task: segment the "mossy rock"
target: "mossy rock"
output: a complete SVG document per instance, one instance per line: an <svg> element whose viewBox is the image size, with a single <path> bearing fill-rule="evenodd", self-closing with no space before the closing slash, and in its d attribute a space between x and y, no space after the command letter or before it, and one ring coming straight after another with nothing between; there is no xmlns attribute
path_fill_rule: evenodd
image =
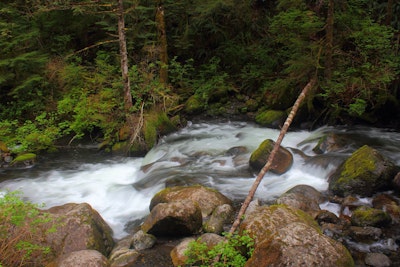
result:
<svg viewBox="0 0 400 267"><path fill-rule="evenodd" d="M201 113L204 109L204 104L198 96L194 95L193 95L186 101L185 106L185 108L184 109L186 113L191 114L197 114Z"/></svg>
<svg viewBox="0 0 400 267"><path fill-rule="evenodd" d="M364 197L372 195L380 190L388 189L391 184L391 182L399 170L399 168L392 162L381 154L376 150L366 145L365 145L353 153L330 177L329 188L333 193L340 196L357 195Z"/></svg>
<svg viewBox="0 0 400 267"><path fill-rule="evenodd" d="M277 128L283 125L287 116L287 115L285 111L273 110L268 110L258 114L255 119L256 122L262 126L271 127Z"/></svg>
<svg viewBox="0 0 400 267"><path fill-rule="evenodd" d="M155 112L150 114L146 117L144 128L144 136L146 145L149 150L157 143L159 136L165 135L177 130L176 124L172 122L164 111L159 113Z"/></svg>
<svg viewBox="0 0 400 267"><path fill-rule="evenodd" d="M384 227L390 224L392 220L391 219L390 215L382 210L377 209L364 206L361 206L354 210L352 214L351 220L353 225L359 226L366 227L364 226L380 227Z"/></svg>
<svg viewBox="0 0 400 267"><path fill-rule="evenodd" d="M255 151L251 154L249 162L250 167L256 172L259 172L266 163L271 152L272 152L275 142L270 139L265 139ZM285 148L280 146L275 156L271 166L271 172L278 174L282 174L289 170L293 163L293 156L290 151Z"/></svg>

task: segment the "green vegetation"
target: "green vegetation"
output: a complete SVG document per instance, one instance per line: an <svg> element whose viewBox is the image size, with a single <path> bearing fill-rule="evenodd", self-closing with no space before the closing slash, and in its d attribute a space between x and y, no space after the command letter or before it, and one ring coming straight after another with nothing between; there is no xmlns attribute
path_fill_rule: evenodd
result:
<svg viewBox="0 0 400 267"><path fill-rule="evenodd" d="M55 149L55 143L61 139L68 143L86 136L106 144L108 148L136 134L139 143L128 146L150 149L160 135L155 129L154 111L170 117L200 114L217 115L246 114L261 121L265 110L286 111L293 103L301 89L311 77L317 77L318 82L301 109L302 120L309 120L315 124L360 122L389 124L398 121L400 59L399 55L400 3L382 0L368 1L363 0L347 1L288 1L224 0L202 1L198 0L124 1L125 34L127 47L132 106L126 110L124 84L121 75L117 3L109 0L47 1L38 0L26 1L3 0L0 4L0 47L2 54L0 61L0 140L15 153ZM163 10L161 19L155 19L156 10ZM121 129L125 129L128 137L120 140Z"/></svg>
<svg viewBox="0 0 400 267"><path fill-rule="evenodd" d="M250 258L254 249L254 240L246 233L241 234L235 234L230 236L226 235L226 242L222 241L214 246L210 247L199 238L198 240L190 242L186 251L185 254L188 258L185 264L191 266L199 266L204 267L208 266L225 267L229 266L236 267L244 266L248 258ZM220 257L218 262L214 262L217 257Z"/></svg>
<svg viewBox="0 0 400 267"><path fill-rule="evenodd" d="M35 266L35 259L51 253L50 247L41 244L43 238L43 231L39 227L49 222L51 219L47 213L40 212L37 205L22 200L18 192L7 192L4 196L0 197L0 266ZM56 229L52 228L47 231L55 231Z"/></svg>

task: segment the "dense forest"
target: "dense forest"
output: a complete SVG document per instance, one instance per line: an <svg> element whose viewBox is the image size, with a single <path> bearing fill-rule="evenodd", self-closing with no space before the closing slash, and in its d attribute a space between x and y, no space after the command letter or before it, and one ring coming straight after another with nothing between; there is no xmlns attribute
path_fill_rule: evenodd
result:
<svg viewBox="0 0 400 267"><path fill-rule="evenodd" d="M16 151L52 150L62 139L65 145L88 136L101 143L101 147L107 150L129 151L133 154L142 153L151 148L160 136L175 130L190 116L201 114L209 116L239 116L263 124L266 116L288 111L305 85L313 78L317 81L298 113L298 122L309 122L309 127L325 124L346 124L359 123L398 127L400 94L400 2L392 0L291 0L158 0L154 1L142 0L1 0L0 5L0 145L10 147Z"/></svg>

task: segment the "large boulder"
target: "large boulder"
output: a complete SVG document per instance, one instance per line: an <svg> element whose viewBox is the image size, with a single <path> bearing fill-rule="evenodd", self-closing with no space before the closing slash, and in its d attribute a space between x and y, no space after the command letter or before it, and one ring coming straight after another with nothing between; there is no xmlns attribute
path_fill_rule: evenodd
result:
<svg viewBox="0 0 400 267"><path fill-rule="evenodd" d="M79 251L75 251L67 254L63 256L57 261L56 266L59 267L75 267L79 266L92 267L108 267L110 266L108 260L104 255L99 252L95 250L83 250Z"/></svg>
<svg viewBox="0 0 400 267"><path fill-rule="evenodd" d="M246 266L322 266L328 267L347 266L354 266L353 260L347 249L340 243L324 235L315 221L308 215L302 211L285 205L274 205L272 206L261 206L246 216L240 227L241 232L246 231L255 241L255 249L251 258L247 261Z"/></svg>
<svg viewBox="0 0 400 267"><path fill-rule="evenodd" d="M321 210L319 205L327 200L324 197L321 192L310 186L306 185L298 185L288 190L288 191L283 194L276 200L277 204L285 204L295 208L300 209L314 217L315 217L320 210Z"/></svg>
<svg viewBox="0 0 400 267"><path fill-rule="evenodd" d="M265 139L260 145L251 155L249 162L250 167L256 172L259 172L262 168L267 162L269 156L273 149L275 142L270 139ZM279 149L275 155L274 159L271 166L270 171L277 174L282 174L289 170L293 163L293 156L290 151L285 148L280 146Z"/></svg>
<svg viewBox="0 0 400 267"><path fill-rule="evenodd" d="M153 208L141 226L141 229L145 232L157 236L182 236L196 234L199 232L202 226L202 216L200 208L198 204L190 200L182 200L166 203L160 203Z"/></svg>
<svg viewBox="0 0 400 267"><path fill-rule="evenodd" d="M182 200L190 200L195 203L200 207L203 218L209 215L213 212L215 208L221 205L226 204L232 205L232 201L222 194L217 191L216 190L199 185L195 185L193 186L178 186L174 187L166 188L157 193L152 199L150 205L150 211L156 206L161 203L178 202Z"/></svg>
<svg viewBox="0 0 400 267"><path fill-rule="evenodd" d="M354 152L329 178L329 189L335 194L340 196L357 195L364 197L370 196L377 192L377 191L387 189L391 185L392 181L399 169L394 163L385 157L376 150L366 145L365 145Z"/></svg>
<svg viewBox="0 0 400 267"><path fill-rule="evenodd" d="M46 238L46 243L55 251L57 255L62 255L81 250L96 250L105 256L108 256L114 245L111 228L107 224L96 210L95 210L87 203L78 204L70 203L64 205L53 207L47 210L53 219L51 223L47 226L50 228L55 228L55 231L47 231Z"/></svg>

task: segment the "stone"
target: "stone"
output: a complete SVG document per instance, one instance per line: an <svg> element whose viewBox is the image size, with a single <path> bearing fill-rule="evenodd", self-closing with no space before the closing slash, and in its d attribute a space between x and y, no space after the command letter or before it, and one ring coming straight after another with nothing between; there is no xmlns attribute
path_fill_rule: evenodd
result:
<svg viewBox="0 0 400 267"><path fill-rule="evenodd" d="M382 235L382 230L379 228L368 226L361 227L357 226L351 226L349 230L349 235L354 241L359 242L366 243L370 243L379 240L379 239Z"/></svg>
<svg viewBox="0 0 400 267"><path fill-rule="evenodd" d="M156 237L150 234L148 234L144 232L141 230L140 230L134 234L132 240L132 244L135 249L139 251L153 247L156 242Z"/></svg>
<svg viewBox="0 0 400 267"><path fill-rule="evenodd" d="M354 210L351 217L351 221L353 225L360 226L364 226L383 227L388 226L391 222L392 221L390 216L385 212L381 210L364 206L361 206Z"/></svg>
<svg viewBox="0 0 400 267"><path fill-rule="evenodd" d="M213 189L199 185L194 185L192 186L178 186L166 188L157 193L152 199L150 203L150 211L157 205L160 203L165 203L174 202L182 200L190 200L195 203L197 203L201 210L202 217L207 217L213 212L215 208L221 205L226 204L232 205L232 201L228 198L219 192Z"/></svg>
<svg viewBox="0 0 400 267"><path fill-rule="evenodd" d="M287 114L285 111L275 110L268 110L258 114L255 119L255 121L259 124L263 126L277 128L282 126L285 121Z"/></svg>
<svg viewBox="0 0 400 267"><path fill-rule="evenodd" d="M334 133L329 133L320 138L317 144L313 149L313 151L317 154L322 154L328 152L334 152L339 151L345 148L347 144L347 141L344 137Z"/></svg>
<svg viewBox="0 0 400 267"><path fill-rule="evenodd" d="M250 156L249 164L252 170L256 172L259 172L267 162L269 156L273 149L275 142L270 139L265 139L260 145ZM271 166L270 171L276 174L282 174L289 170L293 163L293 156L290 151L285 148L280 146L275 156Z"/></svg>
<svg viewBox="0 0 400 267"><path fill-rule="evenodd" d="M321 230L314 220L309 215L302 211L285 205L274 205L270 206L261 206L258 211L250 214L245 218L240 227L240 231L246 231L255 241L255 248L252 256L247 262L245 266L323 266L327 267L346 266L354 266L353 260L348 250L342 244L323 234Z"/></svg>
<svg viewBox="0 0 400 267"><path fill-rule="evenodd" d="M161 203L155 206L142 224L141 228L144 232L158 236L185 236L198 233L202 226L202 214L199 205L188 199L184 200L165 203Z"/></svg>
<svg viewBox="0 0 400 267"><path fill-rule="evenodd" d="M391 266L391 262L389 258L385 255L381 253L368 253L366 256L365 260L365 264L369 265L367 266L380 267L387 267Z"/></svg>
<svg viewBox="0 0 400 267"><path fill-rule="evenodd" d="M366 145L365 145L353 153L329 178L329 189L335 194L340 196L357 195L364 197L372 196L376 192L390 188L393 178L398 171L398 167L391 161L385 157L376 150Z"/></svg>
<svg viewBox="0 0 400 267"><path fill-rule="evenodd" d="M189 237L191 238L186 238L181 241L178 245L173 248L170 254L171 258L172 261L174 266L184 266L184 265L188 258L185 254L185 251L188 249L189 243L195 241L195 238Z"/></svg>
<svg viewBox="0 0 400 267"><path fill-rule="evenodd" d="M77 251L71 252L61 257L57 262L57 267L75 267L79 266L92 267L108 267L110 266L108 260L104 255L99 252L95 250L79 250L81 251Z"/></svg>
<svg viewBox="0 0 400 267"><path fill-rule="evenodd" d="M224 204L217 207L212 214L209 220L203 224L203 230L208 233L211 233L220 234L223 232L224 228L223 229L224 225L225 224L229 222L233 219L234 211L233 207L232 206L228 204Z"/></svg>

